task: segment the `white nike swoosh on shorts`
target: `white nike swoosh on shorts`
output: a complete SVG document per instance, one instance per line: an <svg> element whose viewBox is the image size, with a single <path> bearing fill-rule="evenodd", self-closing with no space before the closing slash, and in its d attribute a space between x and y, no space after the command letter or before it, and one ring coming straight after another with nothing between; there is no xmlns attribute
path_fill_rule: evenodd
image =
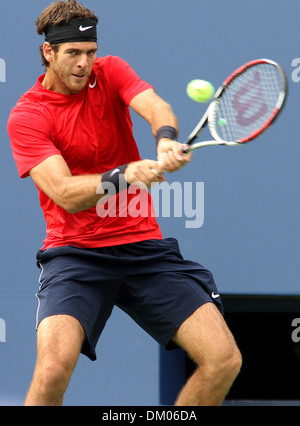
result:
<svg viewBox="0 0 300 426"><path fill-rule="evenodd" d="M213 292L211 296L212 296L213 299L220 297L220 294L216 294Z"/></svg>

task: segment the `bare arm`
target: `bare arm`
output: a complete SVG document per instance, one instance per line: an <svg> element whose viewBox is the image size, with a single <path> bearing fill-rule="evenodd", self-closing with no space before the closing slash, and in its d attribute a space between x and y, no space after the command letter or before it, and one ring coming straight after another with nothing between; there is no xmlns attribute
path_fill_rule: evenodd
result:
<svg viewBox="0 0 300 426"><path fill-rule="evenodd" d="M130 107L136 112L149 122L151 126L153 135L155 137L158 129L161 127L166 125L174 127L179 132L178 125L178 121L170 105L158 96L152 88L141 93L131 100Z"/></svg>
<svg viewBox="0 0 300 426"><path fill-rule="evenodd" d="M130 103L130 107L149 122L149 123L151 125L153 136L156 137L157 130L163 126L170 126L176 128L178 135L179 133L178 121L170 105L158 96L153 89L149 89L136 96ZM178 170L191 160L191 155L182 155L182 144L162 137L159 142L157 148L157 155L158 159L163 165L164 170L171 172Z"/></svg>
<svg viewBox="0 0 300 426"><path fill-rule="evenodd" d="M104 194L96 194L97 187L101 181L101 175L99 174L76 176L72 176L68 166L62 156L58 155L55 155L48 158L31 170L29 174L38 187L57 204L72 214L78 211L88 209L96 205L98 201Z"/></svg>
<svg viewBox="0 0 300 426"><path fill-rule="evenodd" d="M68 166L62 156L55 155L48 158L32 169L29 173L36 185L50 198L58 205L66 210L70 213L76 213L96 206L98 201L106 194L101 185L101 174L82 175L78 176L72 176ZM141 161L130 163L131 169L131 173L129 177L126 170L127 183L141 182L149 187L153 181L164 181L163 177L156 176L162 173L162 168L156 161L150 160ZM156 172L152 172L155 168Z"/></svg>
<svg viewBox="0 0 300 426"><path fill-rule="evenodd" d="M30 171L30 176L38 187L50 198L57 204L69 212L74 213L94 207L97 203L105 194L101 186L101 174L97 174L76 176L72 176L68 166L62 156L58 155L54 155L45 160ZM181 144L167 139L161 139L158 148L158 155L164 156L163 161L163 165L153 160L145 160L129 163L126 169L126 179L129 184L139 182L144 184L149 187L152 182L160 182L164 181L163 170L172 171L177 170L188 161L188 155L183 159L181 153ZM154 90L148 90L135 97L132 101L130 106L150 123L154 137L157 131L161 126L168 125L178 128L177 120L170 106L155 94Z"/></svg>

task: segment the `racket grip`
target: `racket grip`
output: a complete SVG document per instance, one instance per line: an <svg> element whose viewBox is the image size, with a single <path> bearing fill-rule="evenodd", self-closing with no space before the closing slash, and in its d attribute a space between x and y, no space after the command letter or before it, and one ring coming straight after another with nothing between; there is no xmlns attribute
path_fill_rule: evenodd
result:
<svg viewBox="0 0 300 426"><path fill-rule="evenodd" d="M190 146L186 144L182 146L182 152L183 154L187 154L190 150Z"/></svg>

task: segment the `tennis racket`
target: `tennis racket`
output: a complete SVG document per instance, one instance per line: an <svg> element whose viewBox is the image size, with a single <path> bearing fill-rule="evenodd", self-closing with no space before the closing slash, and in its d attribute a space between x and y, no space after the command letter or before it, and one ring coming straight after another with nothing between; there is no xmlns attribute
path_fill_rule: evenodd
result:
<svg viewBox="0 0 300 426"><path fill-rule="evenodd" d="M184 152L192 151L202 147L219 145L236 146L252 141L267 129L274 122L282 108L286 99L288 85L286 75L282 67L275 62L267 59L259 59L247 63L236 70L232 75L228 77L216 92L215 95L206 112L195 128L184 143L189 146ZM207 124L214 140L194 143L201 133Z"/></svg>

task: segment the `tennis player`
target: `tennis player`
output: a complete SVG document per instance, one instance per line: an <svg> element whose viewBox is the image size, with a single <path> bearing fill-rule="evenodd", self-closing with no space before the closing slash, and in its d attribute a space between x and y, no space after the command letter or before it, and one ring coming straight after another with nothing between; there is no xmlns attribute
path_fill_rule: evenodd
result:
<svg viewBox="0 0 300 426"><path fill-rule="evenodd" d="M63 397L80 353L86 354L92 361L96 359L95 347L114 306L118 306L133 318L142 328L167 349L182 347L196 363L198 367L178 396L176 405L221 405L242 364L240 353L222 315L223 311L221 300L212 275L207 269L197 263L183 259L176 240L171 238L164 239L152 211L152 200L147 188L154 182L164 182L164 171L175 172L191 160L190 155L182 155L182 145L176 141L178 136L178 123L171 107L156 94L152 86L141 79L125 61L118 57L97 57L97 16L75 0L54 2L42 12L36 22L37 34L45 34L45 41L40 49L46 73L39 77L35 85L21 97L9 118L8 127L14 157L21 178L31 177L38 189L40 201L47 225L47 234L42 249L37 252L37 263L40 270L37 319L37 362L32 382L24 405L62 405ZM157 144L157 156L160 161L141 160L133 134L129 107L143 117L150 125ZM144 201L147 214L135 214L129 207L139 202ZM97 214L99 203L107 203L106 214L101 217Z"/></svg>

